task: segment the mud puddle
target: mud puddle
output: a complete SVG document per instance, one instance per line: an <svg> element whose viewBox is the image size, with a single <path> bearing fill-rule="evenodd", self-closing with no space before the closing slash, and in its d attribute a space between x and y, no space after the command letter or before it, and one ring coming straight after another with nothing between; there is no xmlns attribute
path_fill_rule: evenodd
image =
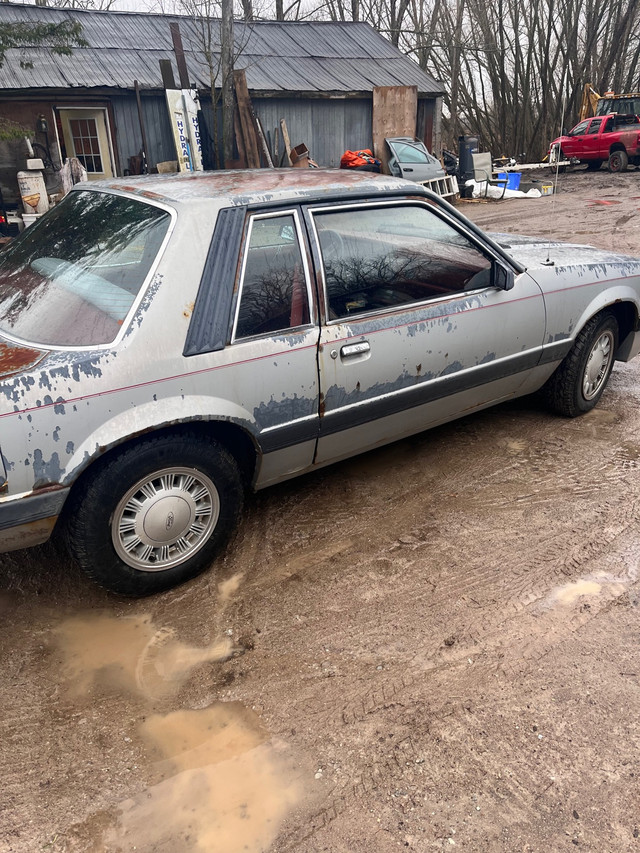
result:
<svg viewBox="0 0 640 853"><path fill-rule="evenodd" d="M147 788L125 801L113 804L109 825L93 849L114 853L127 850L179 853L202 850L208 853L258 853L270 847L288 813L300 801L303 789L302 774L285 744L272 739L256 714L237 702L214 702L200 709L180 708L158 714L199 665L222 663L235 652L231 638L223 635L204 648L181 643L174 630L154 624L150 614L120 617L96 612L71 616L54 629L53 643L62 658L62 669L71 702L104 690L140 700L150 711L130 741L148 756ZM240 580L237 576L219 587L219 604L224 605L236 591Z"/></svg>
<svg viewBox="0 0 640 853"><path fill-rule="evenodd" d="M237 703L218 703L206 709L178 711L165 715L152 715L140 728L141 734L158 758L154 769L160 780L135 797L120 804L117 822L105 835L106 850L121 850L164 851L171 853L202 850L212 853L258 853L268 848L275 839L284 818L300 799L302 784L284 745L278 746L272 743L256 715Z"/></svg>
<svg viewBox="0 0 640 853"><path fill-rule="evenodd" d="M623 593L631 583L636 580L635 572L630 572L624 577L616 577L606 572L599 572L557 587L551 591L545 602L546 607L561 606L572 606L581 599L605 595L609 598L613 598Z"/></svg>
<svg viewBox="0 0 640 853"><path fill-rule="evenodd" d="M231 639L223 636L206 648L189 646L179 641L172 629L156 628L148 614L128 617L115 617L107 613L100 614L90 613L71 617L55 629L55 643L64 656L63 672L72 693L83 695L90 693L96 684L115 690L137 693L149 699L161 698L176 692L198 665L226 661L233 651Z"/></svg>

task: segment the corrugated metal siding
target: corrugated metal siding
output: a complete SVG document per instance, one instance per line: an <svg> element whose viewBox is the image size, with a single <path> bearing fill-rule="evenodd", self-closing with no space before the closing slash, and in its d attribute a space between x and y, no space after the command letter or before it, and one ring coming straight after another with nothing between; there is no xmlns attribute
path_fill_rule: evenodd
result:
<svg viewBox="0 0 640 853"><path fill-rule="evenodd" d="M263 127L272 134L280 119L285 117L292 147L302 143L306 144L313 159L321 166L337 167L345 149L372 148L372 99L334 99L330 100L316 99L307 100L288 98L255 99L253 103L256 113L260 117ZM278 150L282 151L282 139Z"/></svg>
<svg viewBox="0 0 640 853"><path fill-rule="evenodd" d="M176 154L168 111L164 95L157 97L150 97L142 96L141 101L149 149L149 160L151 166L163 161L176 159Z"/></svg>
<svg viewBox="0 0 640 853"><path fill-rule="evenodd" d="M90 48L75 48L71 56L58 56L40 47L29 48L28 53L34 67L29 69L19 67L24 52L10 49L0 70L0 88L20 89L74 87L104 87L130 89L137 78L142 88L161 89L159 59L171 59L177 77L169 24L179 21L191 79L201 88L209 86L208 68L202 61L201 38L197 21L187 17L61 9L0 3L0 24L21 21L56 23L73 18L81 23ZM246 67L249 88L254 92L365 92L374 86L395 85L417 85L420 93L438 95L443 88L366 23L300 22L257 22L251 25L239 23L235 26L236 67ZM214 46L219 43L219 23L213 20L211 29Z"/></svg>
<svg viewBox="0 0 640 853"><path fill-rule="evenodd" d="M154 166L159 162L176 159L176 157L166 103L164 96L142 96L141 101L148 146L147 155L149 166ZM138 155L142 147L142 138L135 95L113 96L112 101L116 130L116 141L121 170L128 168L129 157Z"/></svg>

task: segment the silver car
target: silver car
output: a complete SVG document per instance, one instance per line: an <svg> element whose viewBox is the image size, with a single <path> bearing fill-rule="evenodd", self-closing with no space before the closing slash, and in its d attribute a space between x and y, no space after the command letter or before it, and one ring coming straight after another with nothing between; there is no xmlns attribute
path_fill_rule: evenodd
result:
<svg viewBox="0 0 640 853"><path fill-rule="evenodd" d="M505 400L543 389L553 409L570 418L592 409L604 391L614 360L628 360L639 352L640 260L581 247L509 237L508 243L488 237L445 201L411 182L358 172L308 170L266 170L134 179L81 185L0 254L0 549L7 551L41 543L57 532L86 572L106 588L127 595L146 595L185 581L209 566L238 521L246 491L260 489Z"/></svg>

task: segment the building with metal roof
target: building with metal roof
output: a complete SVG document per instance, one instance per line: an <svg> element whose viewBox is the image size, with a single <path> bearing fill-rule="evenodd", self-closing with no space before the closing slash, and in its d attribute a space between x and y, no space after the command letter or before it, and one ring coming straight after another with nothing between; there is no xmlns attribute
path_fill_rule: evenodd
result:
<svg viewBox="0 0 640 853"><path fill-rule="evenodd" d="M147 160L150 166L176 158L159 61L170 61L176 80L178 72L170 25L179 24L190 83L200 92L205 124L211 131L214 121L210 100L211 72L203 53L203 21L184 16L63 9L0 2L0 26L17 22L56 23L71 19L80 23L87 46L75 47L68 57L39 46L8 50L0 70L0 115L33 130L32 139L50 150L53 162L90 150L99 152L92 162L95 176L121 175L134 166L141 147L141 123L133 82L138 81L141 117L147 133ZM285 117L293 146L304 142L319 165L337 166L344 149L372 148L372 94L374 87L414 86L418 95L417 132L432 150L439 151L442 86L367 24L355 22L260 22L234 24L235 67L244 69L255 112L266 129L273 129ZM14 156L15 145L0 142L0 184L8 186L11 172L23 167L25 154ZM220 49L219 22L213 19L208 26L216 67Z"/></svg>

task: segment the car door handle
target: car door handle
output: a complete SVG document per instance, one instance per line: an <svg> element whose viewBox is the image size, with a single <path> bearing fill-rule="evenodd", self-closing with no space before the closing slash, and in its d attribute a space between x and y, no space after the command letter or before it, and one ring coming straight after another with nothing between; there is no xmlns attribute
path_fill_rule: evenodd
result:
<svg viewBox="0 0 640 853"><path fill-rule="evenodd" d="M370 346L368 341L364 341L356 343L345 345L341 348L340 353L342 357L350 357L360 355L370 351Z"/></svg>
<svg viewBox="0 0 640 853"><path fill-rule="evenodd" d="M405 172L413 172L413 168L404 167L403 170Z"/></svg>

